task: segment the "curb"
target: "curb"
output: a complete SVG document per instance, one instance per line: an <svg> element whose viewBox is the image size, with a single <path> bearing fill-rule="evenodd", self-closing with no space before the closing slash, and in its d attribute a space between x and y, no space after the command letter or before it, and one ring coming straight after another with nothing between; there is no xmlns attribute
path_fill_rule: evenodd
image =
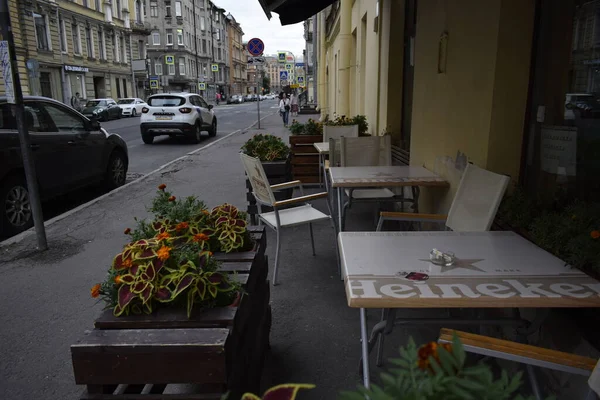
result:
<svg viewBox="0 0 600 400"><path fill-rule="evenodd" d="M187 158L213 146L214 145L240 132L244 133L256 125L258 121L245 128L234 131L218 139L169 162L146 174L120 187L102 195L88 202L78 206L47 221L43 224L47 228L55 223L60 221L100 201L129 187L129 186L142 181L151 176L158 173L173 164ZM0 242L0 249L20 242L35 233L35 226L26 231ZM266 115L259 120L261 121L275 114L275 112Z"/></svg>

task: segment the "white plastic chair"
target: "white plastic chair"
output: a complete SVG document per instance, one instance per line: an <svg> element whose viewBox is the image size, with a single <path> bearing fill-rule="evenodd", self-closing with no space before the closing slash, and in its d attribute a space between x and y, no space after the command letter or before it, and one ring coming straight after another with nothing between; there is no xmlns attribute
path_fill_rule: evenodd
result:
<svg viewBox="0 0 600 400"><path fill-rule="evenodd" d="M328 196L327 192L304 195L301 181L298 180L280 184L270 185L263 168L261 161L240 152L241 159L249 179L257 202L259 219L276 232L277 241L273 277L273 285L277 285L277 271L280 258L280 248L281 244L280 233L282 228L305 224L309 226L313 256L315 251L312 223L326 220L330 220L335 229L331 215L331 209L327 201L329 215L321 212L310 205L310 201ZM280 201L276 201L272 190L299 187L301 196ZM272 212L262 213L262 204L273 208Z"/></svg>
<svg viewBox="0 0 600 400"><path fill-rule="evenodd" d="M445 230L464 232L475 232L488 231L492 224L509 182L510 177L491 172L471 164L467 164L451 206L448 215L395 212L381 212L376 231L381 231L384 221L389 220L409 222L424 222L444 224ZM386 321L395 319L395 309L383 309L379 330L374 329L372 335L379 335L378 346L377 365L380 366L382 362L384 339L384 334L389 334L393 329L393 324L387 324L383 330ZM372 336L369 343L373 343L374 336Z"/></svg>
<svg viewBox="0 0 600 400"><path fill-rule="evenodd" d="M323 142L329 142L330 144L329 158L324 161L322 166L323 170L324 181L326 190L329 191L328 180L328 176L327 172L330 166L333 165L332 160L331 154L333 150L331 148L331 140L338 140L342 137L359 137L359 132L358 125L344 126L333 126L325 125L323 132ZM339 158L339 145L338 147L338 160Z"/></svg>

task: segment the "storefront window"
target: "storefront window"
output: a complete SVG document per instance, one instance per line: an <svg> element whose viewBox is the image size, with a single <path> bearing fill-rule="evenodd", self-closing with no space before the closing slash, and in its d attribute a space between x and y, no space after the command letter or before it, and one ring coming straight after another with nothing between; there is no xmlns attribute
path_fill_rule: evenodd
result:
<svg viewBox="0 0 600 400"><path fill-rule="evenodd" d="M571 0L555 2L540 2L539 21L535 31L537 47L534 52L533 78L530 96L530 119L528 123L525 145L523 183L528 192L548 207L569 203L576 199L591 201L600 201L600 1Z"/></svg>

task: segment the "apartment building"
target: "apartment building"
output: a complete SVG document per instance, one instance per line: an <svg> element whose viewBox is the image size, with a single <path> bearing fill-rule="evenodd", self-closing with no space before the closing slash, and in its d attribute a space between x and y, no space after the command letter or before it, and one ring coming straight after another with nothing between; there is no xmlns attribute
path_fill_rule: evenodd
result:
<svg viewBox="0 0 600 400"><path fill-rule="evenodd" d="M226 22L228 34L229 60L229 67L230 72L229 77L229 92L231 95L238 94L243 94L247 93L247 74L246 70L247 66L247 54L242 39L244 33L240 25L235 19L231 13L228 13Z"/></svg>
<svg viewBox="0 0 600 400"><path fill-rule="evenodd" d="M213 100L217 92L227 95L229 76L229 52L225 10L208 0L149 0L149 18L151 34L148 39L147 51L149 62L149 73L151 80L158 81L159 86L151 88L155 92L165 92L182 91L199 92L209 100Z"/></svg>
<svg viewBox="0 0 600 400"><path fill-rule="evenodd" d="M265 72L265 76L268 76L270 80L271 92L277 93L281 91L281 85L279 72L281 68L281 64L278 61L277 56L266 56L266 61L264 67Z"/></svg>
<svg viewBox="0 0 600 400"><path fill-rule="evenodd" d="M61 100L67 104L72 104L72 100L77 93L84 99L103 97L112 97L116 98L136 95L130 61L134 58L139 58L139 42L145 42L146 31L143 22L143 0L116 0L112 3L93 0L30 2L17 0L9 2L11 20L15 42L21 83L24 95L40 95ZM0 88L4 93L3 82ZM132 20L140 23L132 24Z"/></svg>
<svg viewBox="0 0 600 400"><path fill-rule="evenodd" d="M307 100L310 102L317 102L317 81L314 72L316 68L316 57L317 53L315 50L315 46L317 39L317 17L316 15L304 21L304 36L306 44L304 52L304 63L303 67L304 77L302 85L308 91L307 96Z"/></svg>

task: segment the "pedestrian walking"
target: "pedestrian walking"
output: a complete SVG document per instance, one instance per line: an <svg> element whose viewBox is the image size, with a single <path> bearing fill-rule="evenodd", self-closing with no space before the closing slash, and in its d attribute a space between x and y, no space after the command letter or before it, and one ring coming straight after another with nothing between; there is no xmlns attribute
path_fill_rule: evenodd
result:
<svg viewBox="0 0 600 400"><path fill-rule="evenodd" d="M216 103L218 106L221 98L221 97L220 93L217 93L216 96Z"/></svg>
<svg viewBox="0 0 600 400"><path fill-rule="evenodd" d="M288 125L290 109L290 99L283 92L279 103L279 110L280 114L282 117L284 126L287 127Z"/></svg>
<svg viewBox="0 0 600 400"><path fill-rule="evenodd" d="M291 110L292 116L298 116L299 108L298 96L294 93L292 93L290 101L291 105Z"/></svg>

